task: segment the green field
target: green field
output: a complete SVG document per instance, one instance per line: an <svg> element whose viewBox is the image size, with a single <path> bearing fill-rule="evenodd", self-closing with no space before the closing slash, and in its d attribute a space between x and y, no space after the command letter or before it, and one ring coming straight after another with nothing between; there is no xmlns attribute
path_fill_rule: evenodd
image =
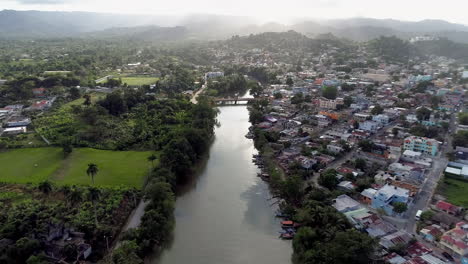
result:
<svg viewBox="0 0 468 264"><path fill-rule="evenodd" d="M51 175L58 169L59 169L63 155L61 149L57 148L26 148L24 149L17 149L0 153L0 181L14 183L35 183L46 180Z"/></svg>
<svg viewBox="0 0 468 264"><path fill-rule="evenodd" d="M132 86L150 85L156 83L159 79L160 78L152 77L121 77L122 83L127 83L127 85Z"/></svg>
<svg viewBox="0 0 468 264"><path fill-rule="evenodd" d="M91 184L91 180L86 173L88 163L94 163L98 165L99 171L95 178L95 184L99 186L122 186L141 188L145 178L151 165L146 159L152 152L126 151L114 151L100 150L85 148L74 149L72 153L64 160L61 148L28 148L26 149L18 149L0 153L0 166L1 170L0 181L14 183L36 183L48 179L59 185L86 184Z"/></svg>
<svg viewBox="0 0 468 264"><path fill-rule="evenodd" d="M468 207L468 182L446 177L443 181L442 185L440 189L443 195L447 198L448 202L452 203L452 204L465 207Z"/></svg>

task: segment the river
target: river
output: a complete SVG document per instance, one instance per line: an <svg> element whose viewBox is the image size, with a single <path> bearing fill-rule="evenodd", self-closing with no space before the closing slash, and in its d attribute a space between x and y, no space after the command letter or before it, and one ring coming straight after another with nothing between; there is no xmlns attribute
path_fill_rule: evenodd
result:
<svg viewBox="0 0 468 264"><path fill-rule="evenodd" d="M290 241L283 241L278 238L280 227L279 220L273 216L275 208L268 199L271 197L267 184L256 176L258 170L252 162L252 155L256 153L252 140L246 139L245 135L248 131L248 109L244 106L228 106L220 108L218 119L221 125L215 129L216 136L210 150L209 158L193 182L184 187L177 200L175 212L176 222L173 243L150 263L167 264L240 264L252 263L261 264L286 264L291 263L292 246Z"/></svg>

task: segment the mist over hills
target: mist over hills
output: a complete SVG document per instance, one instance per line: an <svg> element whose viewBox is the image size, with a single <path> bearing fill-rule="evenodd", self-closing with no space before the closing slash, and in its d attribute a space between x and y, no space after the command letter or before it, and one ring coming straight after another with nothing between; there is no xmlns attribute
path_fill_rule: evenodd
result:
<svg viewBox="0 0 468 264"><path fill-rule="evenodd" d="M0 38L6 39L17 38L28 39L58 37L85 37L91 35L95 37L113 37L121 36L137 38L147 36L148 39L162 40L197 39L225 39L235 35L246 35L267 32L281 32L293 30L312 37L322 34L330 33L338 37L359 41L365 41L382 36L390 36L394 35L405 39L422 35L441 36L457 42L468 43L468 26L452 23L441 20L426 20L415 22L386 19L358 18L325 20L304 20L291 25L287 25L275 22L261 24L251 17L197 14L184 16L164 15L135 15L80 12L60 12L26 11L2 10L0 14Z"/></svg>

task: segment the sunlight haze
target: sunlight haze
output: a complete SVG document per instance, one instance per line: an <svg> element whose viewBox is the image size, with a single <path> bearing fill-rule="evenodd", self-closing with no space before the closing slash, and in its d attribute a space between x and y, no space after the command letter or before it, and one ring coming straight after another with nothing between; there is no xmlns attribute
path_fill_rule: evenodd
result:
<svg viewBox="0 0 468 264"><path fill-rule="evenodd" d="M433 0L422 1L418 0L411 1L403 0L385 1L363 0L306 0L276 1L258 0L254 1L246 0L231 1L205 0L194 1L178 0L169 1L155 0L135 0L131 1L123 0L2 0L1 9L56 11L84 11L106 13L117 13L163 15L178 15L198 13L244 16L256 18L260 22L267 22L272 21L286 23L291 23L301 19L328 19L358 17L387 18L414 21L429 19L442 19L455 23L468 24L468 18L465 11L468 6L468 2L457 0L447 0L442 3L449 8L450 12L441 12L440 7L441 2Z"/></svg>

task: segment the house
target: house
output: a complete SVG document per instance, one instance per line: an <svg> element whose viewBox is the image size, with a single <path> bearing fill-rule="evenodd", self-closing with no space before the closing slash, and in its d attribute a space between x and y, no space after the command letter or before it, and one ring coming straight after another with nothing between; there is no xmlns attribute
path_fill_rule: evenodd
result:
<svg viewBox="0 0 468 264"><path fill-rule="evenodd" d="M405 161L412 162L420 160L422 158L422 154L423 153L410 150L405 150L402 155L401 158L401 159Z"/></svg>
<svg viewBox="0 0 468 264"><path fill-rule="evenodd" d="M403 148L406 150L410 150L434 156L436 155L438 151L439 143L438 141L433 139L422 137L411 136L406 138L405 137Z"/></svg>
<svg viewBox="0 0 468 264"><path fill-rule="evenodd" d="M31 124L31 122L30 118L24 117L14 117L12 118L6 122L6 127L23 127L27 126Z"/></svg>
<svg viewBox="0 0 468 264"><path fill-rule="evenodd" d="M433 224L432 225L425 227L420 230L420 234L426 241L433 242L437 239L441 237L443 233L442 229L439 225Z"/></svg>
<svg viewBox="0 0 468 264"><path fill-rule="evenodd" d="M347 195L344 194L339 196L333 201L333 207L338 211L342 213L344 213L357 210L362 208L361 204Z"/></svg>
<svg viewBox="0 0 468 264"><path fill-rule="evenodd" d="M377 191L377 190L372 188L368 188L368 189L363 190L360 194L361 201L366 204L370 205L372 202L372 200L375 195Z"/></svg>
<svg viewBox="0 0 468 264"><path fill-rule="evenodd" d="M382 171L378 171L377 173L374 177L375 183L380 185L384 185L396 179L396 177L389 173L381 170Z"/></svg>
<svg viewBox="0 0 468 264"><path fill-rule="evenodd" d="M402 264L406 262L407 260L402 257L396 253L394 252L391 253L384 257L385 263L396 264Z"/></svg>
<svg viewBox="0 0 468 264"><path fill-rule="evenodd" d="M421 243L419 242L415 242L408 246L406 250L408 255L413 258L414 257L416 257L431 253L432 251L432 250Z"/></svg>
<svg viewBox="0 0 468 264"><path fill-rule="evenodd" d="M359 129L362 130L366 131L373 132L377 131L380 125L380 124L374 121L366 121L359 123Z"/></svg>
<svg viewBox="0 0 468 264"><path fill-rule="evenodd" d="M397 245L406 244L412 239L412 236L408 233L404 231L397 231L397 232L387 235L381 238L379 243L383 248L388 249L393 247Z"/></svg>
<svg viewBox="0 0 468 264"><path fill-rule="evenodd" d="M318 99L318 105L320 108L327 109L337 109L338 104L339 105L343 105L344 103L344 99L342 98L337 98L334 100L322 97Z"/></svg>
<svg viewBox="0 0 468 264"><path fill-rule="evenodd" d="M456 224L455 228L448 231L443 234L440 240L440 244L445 248L451 251L460 256L464 256L464 255L468 254L468 242L467 238L468 234L468 224L464 222L460 222Z"/></svg>
<svg viewBox="0 0 468 264"><path fill-rule="evenodd" d="M357 121L363 122L369 119L370 117L371 119L371 115L367 114L360 113L356 113L355 115L354 113L354 119Z"/></svg>
<svg viewBox="0 0 468 264"><path fill-rule="evenodd" d="M460 213L461 209L461 208L444 201L438 201L436 204L436 208L441 211L445 212L452 215L457 215Z"/></svg>
<svg viewBox="0 0 468 264"><path fill-rule="evenodd" d="M343 191L351 191L355 189L357 187L350 181L342 181L337 185L337 189L339 189Z"/></svg>
<svg viewBox="0 0 468 264"><path fill-rule="evenodd" d="M42 98L46 96L47 90L44 88L34 88L36 89L32 89L32 92L35 97Z"/></svg>
<svg viewBox="0 0 468 264"><path fill-rule="evenodd" d="M320 127L325 127L331 124L331 120L326 116L322 115L315 115L316 120L317 120L319 128Z"/></svg>
<svg viewBox="0 0 468 264"><path fill-rule="evenodd" d="M410 195L409 190L401 188L396 186L392 186L387 184L377 191L374 196L371 204L372 208L377 209L383 209L387 214L392 215L394 214L393 207L393 203L398 202L407 203Z"/></svg>
<svg viewBox="0 0 468 264"><path fill-rule="evenodd" d="M327 151L332 153L334 154L338 154L344 151L344 150L341 146L333 144L328 144L327 147Z"/></svg>
<svg viewBox="0 0 468 264"><path fill-rule="evenodd" d="M15 135L28 132L27 131L27 128L24 126L20 127L15 127L5 128L2 135L8 136L6 135Z"/></svg>
<svg viewBox="0 0 468 264"><path fill-rule="evenodd" d="M219 77L223 77L224 76L224 72L207 72L204 77L206 82L207 80Z"/></svg>
<svg viewBox="0 0 468 264"><path fill-rule="evenodd" d="M430 254L427 254L419 256L412 258L405 262L403 263L406 264L446 264L449 262L446 262L436 257L432 254L428 253Z"/></svg>
<svg viewBox="0 0 468 264"><path fill-rule="evenodd" d="M384 125L388 124L390 120L389 116L388 116L384 114L378 114L380 115L373 116L372 119L374 121Z"/></svg>

